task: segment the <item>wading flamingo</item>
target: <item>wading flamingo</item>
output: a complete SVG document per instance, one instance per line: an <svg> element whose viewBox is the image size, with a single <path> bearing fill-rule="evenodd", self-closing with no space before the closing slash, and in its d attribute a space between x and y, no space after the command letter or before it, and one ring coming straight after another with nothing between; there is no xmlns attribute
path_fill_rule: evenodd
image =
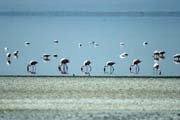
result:
<svg viewBox="0 0 180 120"><path fill-rule="evenodd" d="M60 42L58 40L54 40L54 43L57 44Z"/></svg>
<svg viewBox="0 0 180 120"><path fill-rule="evenodd" d="M19 54L19 51L17 50L13 52L14 57L17 58L18 58Z"/></svg>
<svg viewBox="0 0 180 120"><path fill-rule="evenodd" d="M125 51L124 53L120 54L120 58L123 59L129 56L128 55Z"/></svg>
<svg viewBox="0 0 180 120"><path fill-rule="evenodd" d="M161 72L160 67L158 63L154 63L153 68L153 74L156 75L161 75Z"/></svg>
<svg viewBox="0 0 180 120"><path fill-rule="evenodd" d="M68 72L68 68L67 63L71 62L68 60L70 59L64 58L63 58L60 60L60 64L58 65L58 69L61 73L62 74L67 74Z"/></svg>
<svg viewBox="0 0 180 120"><path fill-rule="evenodd" d="M27 66L27 72L31 73L32 74L36 74L36 64L37 64L39 63L35 60L30 60L29 64Z"/></svg>
<svg viewBox="0 0 180 120"><path fill-rule="evenodd" d="M112 66L116 63L112 61L107 61L104 67L104 73L108 74L112 74L114 71L114 67Z"/></svg>
<svg viewBox="0 0 180 120"><path fill-rule="evenodd" d="M11 64L11 58L10 60L11 56L11 53L8 52L6 55L6 64L9 65Z"/></svg>
<svg viewBox="0 0 180 120"><path fill-rule="evenodd" d="M44 53L42 57L43 60L46 61L50 61L50 58L49 58L51 55Z"/></svg>
<svg viewBox="0 0 180 120"><path fill-rule="evenodd" d="M24 46L28 46L32 43L26 41L24 44L26 45Z"/></svg>
<svg viewBox="0 0 180 120"><path fill-rule="evenodd" d="M130 73L133 73L138 74L140 70L139 63L143 62L142 61L138 59L134 59L131 65L130 66L129 71L130 69ZM132 68L135 67L135 72L132 71Z"/></svg>
<svg viewBox="0 0 180 120"><path fill-rule="evenodd" d="M81 71L85 74L91 75L90 74L91 70L92 72L92 67L90 65L92 62L90 60L86 60L82 63L84 64L81 66Z"/></svg>
<svg viewBox="0 0 180 120"><path fill-rule="evenodd" d="M172 61L176 64L180 64L180 54L176 54L174 55L173 56L174 60Z"/></svg>

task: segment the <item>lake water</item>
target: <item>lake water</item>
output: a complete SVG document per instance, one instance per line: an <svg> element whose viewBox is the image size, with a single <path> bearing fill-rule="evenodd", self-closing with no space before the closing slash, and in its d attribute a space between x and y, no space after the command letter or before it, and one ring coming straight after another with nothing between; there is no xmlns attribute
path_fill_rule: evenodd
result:
<svg viewBox="0 0 180 120"><path fill-rule="evenodd" d="M69 70L69 74L75 74L82 75L80 68L84 60L88 59L92 61L92 75L104 75L103 68L106 62L111 60L117 63L114 66L115 70L113 75L129 75L129 67L135 57L142 60L140 67L140 75L153 75L153 69L152 67L154 63L152 55L154 50L162 50L166 51L165 58L164 60L158 61L163 75L180 75L180 65L173 63L173 55L180 52L180 17L172 16L125 16L127 15L121 16L98 16L94 15L90 16L81 15L75 16L65 16L27 15L1 15L0 20L0 74L29 74L26 70L26 66L31 59L36 60L39 62L37 66L37 74L54 75L59 74L57 67L61 58L65 57L70 59L70 63L68 64ZM16 50L19 50L19 55L18 59L11 58L11 65L6 64L6 53L3 48L8 46L10 54ZM58 58L50 57L51 61L44 62L41 57L44 53L52 54L58 54ZM130 55L125 59L121 59L119 55L124 52L126 52ZM92 41L94 41L100 45L96 47L87 43ZM31 43L28 47L24 45L25 40ZM148 46L143 46L143 41L148 41ZM120 41L125 43L124 47L120 46ZM54 44L53 40L59 40L58 44ZM83 47L79 48L79 43L81 43Z"/></svg>

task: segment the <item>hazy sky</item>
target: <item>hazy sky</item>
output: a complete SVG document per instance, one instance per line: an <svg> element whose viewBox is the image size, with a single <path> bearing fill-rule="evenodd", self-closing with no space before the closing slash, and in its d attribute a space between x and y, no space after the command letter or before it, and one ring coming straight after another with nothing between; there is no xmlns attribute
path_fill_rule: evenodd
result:
<svg viewBox="0 0 180 120"><path fill-rule="evenodd" d="M68 11L81 11L79 10L88 11L111 11L130 10L136 10L141 11L141 10L145 11L152 10L180 10L179 4L180 6L180 0L0 0L0 11L13 10L23 11L24 10L30 10L34 11L39 10L37 11L48 10L56 10L63 11L61 10Z"/></svg>

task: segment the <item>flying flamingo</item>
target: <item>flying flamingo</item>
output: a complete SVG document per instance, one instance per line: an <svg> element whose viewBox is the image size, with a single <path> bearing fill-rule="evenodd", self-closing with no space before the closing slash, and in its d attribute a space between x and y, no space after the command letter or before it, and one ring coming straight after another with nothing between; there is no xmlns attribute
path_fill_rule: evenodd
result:
<svg viewBox="0 0 180 120"><path fill-rule="evenodd" d="M81 71L86 74L90 75L91 70L92 72L92 67L90 65L92 62L90 60L85 60L83 63L82 67L81 65Z"/></svg>
<svg viewBox="0 0 180 120"><path fill-rule="evenodd" d="M27 71L31 73L32 74L36 74L36 64L37 64L39 63L35 60L30 60L29 64L27 66Z"/></svg>
<svg viewBox="0 0 180 120"><path fill-rule="evenodd" d="M153 74L157 75L157 74L161 75L161 71L158 63L154 63L153 68Z"/></svg>
<svg viewBox="0 0 180 120"><path fill-rule="evenodd" d="M180 54L176 54L174 55L173 56L175 65L176 64L180 64Z"/></svg>
<svg viewBox="0 0 180 120"><path fill-rule="evenodd" d="M138 64L142 62L142 61L138 59L134 59L132 63L133 64L131 64L129 69L131 73L134 73L134 72L132 72L132 68L135 67L135 73L137 74L139 73L140 69L139 65Z"/></svg>
<svg viewBox="0 0 180 120"><path fill-rule="evenodd" d="M67 63L71 62L68 60L70 59L64 58L63 58L60 60L60 64L58 65L58 69L61 73L62 74L67 74L68 72L68 68Z"/></svg>
<svg viewBox="0 0 180 120"><path fill-rule="evenodd" d="M107 61L104 67L104 73L111 74L114 72L114 67L112 66L116 63L112 61Z"/></svg>

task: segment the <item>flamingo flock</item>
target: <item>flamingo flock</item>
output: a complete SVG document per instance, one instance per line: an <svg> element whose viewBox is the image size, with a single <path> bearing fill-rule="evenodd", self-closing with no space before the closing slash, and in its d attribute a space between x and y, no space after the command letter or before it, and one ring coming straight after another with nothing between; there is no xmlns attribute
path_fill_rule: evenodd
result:
<svg viewBox="0 0 180 120"><path fill-rule="evenodd" d="M154 50L153 55L154 63L152 67L153 69L153 75L161 75L162 73L161 69L160 68L159 61L164 60L166 52L163 50ZM68 63L70 63L70 60L67 58L62 58L59 63L58 66L58 71L62 74L68 74ZM132 62L129 67L129 72L133 74L137 74L140 72L140 68L139 64L143 61L137 58L135 59L133 59ZM91 68L92 61L90 60L85 60L80 68L80 70L83 74L88 75L90 75L92 71L92 66ZM7 65L10 65L11 63L11 58L13 55L16 60L19 56L19 50L16 50L12 53L9 52L9 48L7 47L4 48L4 49L6 53L6 61ZM115 70L114 65L117 64L113 61L107 61L105 64L104 69L103 67L104 74L113 74ZM31 74L36 74L36 66L39 62L36 60L30 60L28 64L27 65L27 72ZM50 61L50 57L52 56L55 58L59 57L58 56L58 54L53 54L53 55L45 53L41 56L41 57L43 61L47 62ZM173 62L176 64L180 64L180 54L176 54L172 56L173 58ZM129 55L128 53L124 52L118 56L122 59L123 59L127 58ZM96 41L92 41L87 43L92 46L97 47L99 46L99 43L95 42ZM27 41L24 43L26 47L30 46L31 44L31 43ZM144 43L143 41L143 46L147 46L149 44L146 40ZM120 46L124 48L125 44L124 42L120 42ZM54 44L58 44L60 42L57 40L53 40ZM80 43L78 45L80 49L83 45L84 44Z"/></svg>

